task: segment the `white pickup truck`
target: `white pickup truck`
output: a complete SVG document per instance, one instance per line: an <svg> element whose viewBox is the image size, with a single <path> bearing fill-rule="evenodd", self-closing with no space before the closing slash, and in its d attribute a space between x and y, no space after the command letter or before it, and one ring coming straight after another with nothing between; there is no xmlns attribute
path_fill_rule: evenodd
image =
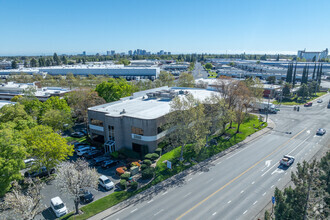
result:
<svg viewBox="0 0 330 220"><path fill-rule="evenodd" d="M288 167L292 165L294 162L295 158L292 156L288 155L284 155L282 159L280 161L280 165L283 165Z"/></svg>

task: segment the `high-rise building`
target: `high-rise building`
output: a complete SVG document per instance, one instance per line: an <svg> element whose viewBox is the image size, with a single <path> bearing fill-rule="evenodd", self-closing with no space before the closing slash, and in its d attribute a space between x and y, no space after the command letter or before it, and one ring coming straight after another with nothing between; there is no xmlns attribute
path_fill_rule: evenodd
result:
<svg viewBox="0 0 330 220"><path fill-rule="evenodd" d="M115 50L111 50L111 55L115 55Z"/></svg>
<svg viewBox="0 0 330 220"><path fill-rule="evenodd" d="M129 50L128 53L129 56L132 56L133 54L132 50Z"/></svg>
<svg viewBox="0 0 330 220"><path fill-rule="evenodd" d="M82 55L85 56L86 56L86 51L83 51Z"/></svg>
<svg viewBox="0 0 330 220"><path fill-rule="evenodd" d="M110 50L109 52L108 50L106 53L107 56L110 56L111 54Z"/></svg>

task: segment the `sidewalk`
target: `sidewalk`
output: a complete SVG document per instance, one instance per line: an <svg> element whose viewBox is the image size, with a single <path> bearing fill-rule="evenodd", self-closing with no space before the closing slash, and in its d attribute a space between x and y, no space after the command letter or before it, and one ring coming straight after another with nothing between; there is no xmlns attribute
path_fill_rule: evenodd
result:
<svg viewBox="0 0 330 220"><path fill-rule="evenodd" d="M235 150L239 148L244 147L249 143L255 140L265 134L271 131L275 128L275 123L269 119L267 127L249 136L243 141L223 151L216 155L212 156L212 157L189 168L182 172L177 174L138 194L124 201L89 218L89 220L98 220L106 218L120 211L133 204L149 200L155 195L161 193L170 187L175 185L184 183L183 177L195 172L199 172L205 170L203 169L208 169L207 166L214 161Z"/></svg>

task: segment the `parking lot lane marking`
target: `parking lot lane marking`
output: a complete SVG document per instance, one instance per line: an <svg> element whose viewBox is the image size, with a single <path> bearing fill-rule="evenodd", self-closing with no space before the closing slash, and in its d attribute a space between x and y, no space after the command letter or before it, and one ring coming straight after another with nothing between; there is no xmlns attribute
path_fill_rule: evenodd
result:
<svg viewBox="0 0 330 220"><path fill-rule="evenodd" d="M266 192L264 192L262 196L265 196L266 194Z"/></svg>
<svg viewBox="0 0 330 220"><path fill-rule="evenodd" d="M212 215L213 215L213 216L217 214L215 211Z"/></svg>
<svg viewBox="0 0 330 220"><path fill-rule="evenodd" d="M204 173L202 172L201 172L197 175L202 175Z"/></svg>
<svg viewBox="0 0 330 220"><path fill-rule="evenodd" d="M248 210L245 210L243 213L243 215L247 213Z"/></svg>
<svg viewBox="0 0 330 220"><path fill-rule="evenodd" d="M223 162L221 161L217 163L218 165Z"/></svg>
<svg viewBox="0 0 330 220"><path fill-rule="evenodd" d="M154 214L154 216L158 215L159 214L163 211L165 210L163 209L160 210L160 211Z"/></svg>
<svg viewBox="0 0 330 220"><path fill-rule="evenodd" d="M192 193L190 192L184 196L184 198L190 195Z"/></svg>
<svg viewBox="0 0 330 220"><path fill-rule="evenodd" d="M133 210L130 212L132 213L138 210L137 208Z"/></svg>
<svg viewBox="0 0 330 220"><path fill-rule="evenodd" d="M256 182L254 181L250 184L254 184Z"/></svg>
<svg viewBox="0 0 330 220"><path fill-rule="evenodd" d="M288 173L286 172L283 174L286 175Z"/></svg>
<svg viewBox="0 0 330 220"><path fill-rule="evenodd" d="M154 201L153 199L149 201L146 203L150 203Z"/></svg>
<svg viewBox="0 0 330 220"><path fill-rule="evenodd" d="M272 188L276 185L272 185L271 188Z"/></svg>
<svg viewBox="0 0 330 220"><path fill-rule="evenodd" d="M243 189L240 193L242 194L244 191Z"/></svg>
<svg viewBox="0 0 330 220"><path fill-rule="evenodd" d="M164 195L168 193L169 192L165 192L161 195Z"/></svg>
<svg viewBox="0 0 330 220"><path fill-rule="evenodd" d="M259 201L256 201L252 204L254 205Z"/></svg>
<svg viewBox="0 0 330 220"><path fill-rule="evenodd" d="M191 178L190 178L186 181L191 181L193 179Z"/></svg>
<svg viewBox="0 0 330 220"><path fill-rule="evenodd" d="M305 129L303 129L299 132L284 143L280 145L266 156L262 158L244 171L234 178L209 195L199 202L176 218L176 220L178 220L182 218L189 213L208 200L222 190L234 182L242 176L251 170L265 160L278 151L285 146L291 141L297 137L307 129L306 127Z"/></svg>
<svg viewBox="0 0 330 220"><path fill-rule="evenodd" d="M278 180L278 183L281 179L280 177Z"/></svg>
<svg viewBox="0 0 330 220"><path fill-rule="evenodd" d="M230 201L232 200L228 201L228 204L232 202Z"/></svg>

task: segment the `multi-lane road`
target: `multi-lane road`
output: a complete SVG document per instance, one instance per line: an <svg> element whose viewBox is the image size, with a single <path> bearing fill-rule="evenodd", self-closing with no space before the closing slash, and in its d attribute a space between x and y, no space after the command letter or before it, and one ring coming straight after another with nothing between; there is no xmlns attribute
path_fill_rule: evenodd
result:
<svg viewBox="0 0 330 220"><path fill-rule="evenodd" d="M195 79L204 78L208 78L208 73L201 64L200 62L196 62L195 65L195 67L193 71L192 72L193 75Z"/></svg>
<svg viewBox="0 0 330 220"><path fill-rule="evenodd" d="M198 171L184 177L183 184L173 186L166 188L160 193L142 201L130 205L126 208L106 217L105 219L218 219L254 219L270 200L276 187L282 188L289 183L291 171L295 171L296 163L309 160L322 148L329 148L330 137L328 133L323 136L316 136L316 129L323 128L330 132L330 109L326 108L330 95L325 95L323 103L314 102L312 107L301 107L299 112L295 111L290 107L280 107L281 111L277 114L269 116L276 126L272 131L247 144L225 156L209 162L207 170ZM296 158L295 163L287 169L278 168L280 158L286 154L290 154Z"/></svg>

